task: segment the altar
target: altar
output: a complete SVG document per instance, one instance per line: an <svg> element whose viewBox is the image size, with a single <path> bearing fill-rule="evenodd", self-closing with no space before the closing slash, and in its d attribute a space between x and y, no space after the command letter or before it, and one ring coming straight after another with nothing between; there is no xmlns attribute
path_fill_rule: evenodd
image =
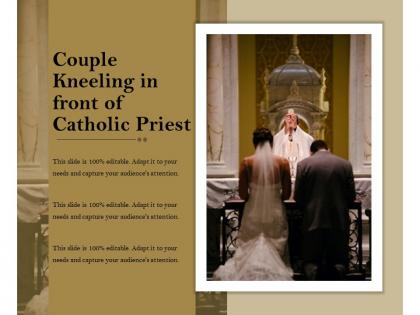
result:
<svg viewBox="0 0 420 315"><path fill-rule="evenodd" d="M218 265L225 263L235 253L237 235L240 225L243 212L244 202L238 195L238 179L207 179L207 269L209 278ZM355 183L357 196L355 201L349 210L350 225L349 234L349 279L370 279L370 237L371 187L370 179L355 178ZM285 204L289 227L289 249L292 267L295 273L295 280L303 280L302 263L300 255L302 212L293 200L287 200Z"/></svg>
<svg viewBox="0 0 420 315"><path fill-rule="evenodd" d="M220 209L224 207L224 202L230 199L235 199L239 198L238 192L238 188L239 178L207 178L207 208L214 209ZM356 199L360 201L363 209L371 208L371 178L360 178L356 177L355 180L356 195Z"/></svg>

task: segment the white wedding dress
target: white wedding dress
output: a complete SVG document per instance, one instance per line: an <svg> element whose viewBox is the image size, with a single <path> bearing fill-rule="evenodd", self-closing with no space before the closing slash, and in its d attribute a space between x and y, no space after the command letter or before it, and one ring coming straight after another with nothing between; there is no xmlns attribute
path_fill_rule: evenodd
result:
<svg viewBox="0 0 420 315"><path fill-rule="evenodd" d="M253 179L249 186L249 197L245 205L243 217L237 241L238 246L233 257L215 271L212 279L225 281L232 280L258 280L262 281L269 280L292 280L293 272L289 265L287 242L288 238L288 226L286 213L281 198L281 187L279 177L274 174L279 171L274 162L271 146L267 143L257 147L254 159L253 173L248 177Z"/></svg>

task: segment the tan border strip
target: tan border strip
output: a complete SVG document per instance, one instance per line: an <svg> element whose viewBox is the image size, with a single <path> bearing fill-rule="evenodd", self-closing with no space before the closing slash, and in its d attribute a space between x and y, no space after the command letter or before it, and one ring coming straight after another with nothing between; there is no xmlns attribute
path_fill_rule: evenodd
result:
<svg viewBox="0 0 420 315"><path fill-rule="evenodd" d="M227 0L197 0L197 21L202 23L213 22L217 22L226 23L227 17Z"/></svg>
<svg viewBox="0 0 420 315"><path fill-rule="evenodd" d="M226 23L227 15L227 0L197 0L196 8L197 10L197 22L205 23L210 22L215 22ZM214 314L223 312L227 314L227 292L196 292L196 315L202 315L207 314L210 312L214 312Z"/></svg>

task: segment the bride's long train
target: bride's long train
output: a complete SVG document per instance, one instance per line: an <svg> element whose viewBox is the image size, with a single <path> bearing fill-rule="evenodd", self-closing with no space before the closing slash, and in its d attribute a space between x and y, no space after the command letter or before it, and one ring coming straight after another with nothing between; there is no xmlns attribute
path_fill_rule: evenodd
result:
<svg viewBox="0 0 420 315"><path fill-rule="evenodd" d="M219 267L213 275L213 280L234 281L238 281L242 280L251 281L288 281L293 280L293 270L284 263L275 247L270 240L265 237L263 233L257 238L253 239L241 245L235 252L234 257L228 260L225 265Z"/></svg>
<svg viewBox="0 0 420 315"><path fill-rule="evenodd" d="M254 159L252 175L252 180L250 184L250 194L245 206L241 227L238 236L238 247L235 252L234 256L216 270L213 276L213 280L293 280L293 271L290 267L287 247L288 229L287 216L281 198L281 184L278 175L280 171L274 162L274 158L269 143L265 143L257 147Z"/></svg>

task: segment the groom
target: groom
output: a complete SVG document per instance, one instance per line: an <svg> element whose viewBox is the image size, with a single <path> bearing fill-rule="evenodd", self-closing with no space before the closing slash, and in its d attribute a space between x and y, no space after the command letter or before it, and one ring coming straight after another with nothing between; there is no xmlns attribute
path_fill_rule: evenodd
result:
<svg viewBox="0 0 420 315"><path fill-rule="evenodd" d="M303 212L303 241L302 254L304 262L304 272L308 280L344 280L348 259L349 217L348 210L355 197L354 178L350 162L330 153L326 143L322 140L316 140L310 145L311 156L298 163L295 187L295 199L299 207ZM321 267L325 267L324 278L321 272Z"/></svg>

